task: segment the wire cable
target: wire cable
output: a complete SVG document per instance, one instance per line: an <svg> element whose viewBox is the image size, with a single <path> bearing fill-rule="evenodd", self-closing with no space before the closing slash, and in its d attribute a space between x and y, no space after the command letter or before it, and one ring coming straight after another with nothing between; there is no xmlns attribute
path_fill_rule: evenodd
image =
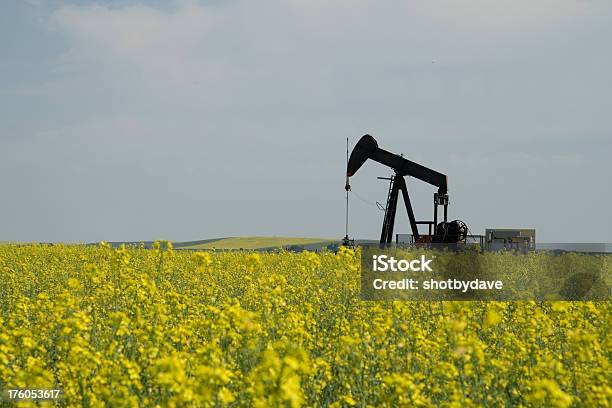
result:
<svg viewBox="0 0 612 408"><path fill-rule="evenodd" d="M366 204L377 207L379 210L384 211L384 207L377 201L374 203L366 199L365 199L355 192L354 189L350 192L360 201L361 201Z"/></svg>

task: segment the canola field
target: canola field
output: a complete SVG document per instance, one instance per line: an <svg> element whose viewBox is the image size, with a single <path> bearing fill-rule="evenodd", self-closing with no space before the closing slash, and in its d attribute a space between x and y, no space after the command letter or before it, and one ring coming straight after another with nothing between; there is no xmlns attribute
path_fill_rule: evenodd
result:
<svg viewBox="0 0 612 408"><path fill-rule="evenodd" d="M223 253L176 251L166 242L153 249L74 246L0 246L0 391L17 388L60 388L63 399L39 405L86 406L235 407L367 407L438 407L507 406L604 407L612 405L610 302L368 302L360 299L359 254L342 248L338 253L271 253L229 252ZM19 402L17 406L37 406L31 402ZM0 404L15 406L6 400Z"/></svg>

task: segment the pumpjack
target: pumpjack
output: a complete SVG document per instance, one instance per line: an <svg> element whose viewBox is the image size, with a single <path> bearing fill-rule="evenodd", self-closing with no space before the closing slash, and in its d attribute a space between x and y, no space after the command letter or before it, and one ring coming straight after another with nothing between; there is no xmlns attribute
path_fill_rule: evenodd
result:
<svg viewBox="0 0 612 408"><path fill-rule="evenodd" d="M347 164L345 191L351 191L349 180L367 160L371 159L392 169L394 173L390 178L380 178L390 181L379 246L384 247L390 245L392 241L398 198L401 191L409 220L414 242L418 244L427 244L434 243L453 244L465 242L468 231L466 224L460 220L447 221L449 200L447 176L443 174L378 147L377 141L371 135L365 134L358 142L353 149ZM417 221L413 211L405 179L406 176L411 176L438 188L433 200L433 221ZM420 234L418 225L428 225L428 234ZM443 220L438 222L438 206L443 207Z"/></svg>

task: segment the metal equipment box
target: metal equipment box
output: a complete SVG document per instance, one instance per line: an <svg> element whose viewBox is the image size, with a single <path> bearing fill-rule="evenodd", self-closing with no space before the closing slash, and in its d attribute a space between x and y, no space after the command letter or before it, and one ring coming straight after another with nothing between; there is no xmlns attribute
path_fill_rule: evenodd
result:
<svg viewBox="0 0 612 408"><path fill-rule="evenodd" d="M502 229L497 228L493 229L486 229L485 234L485 248L490 251L509 250L535 251L536 245L535 229L526 229L522 228L518 229Z"/></svg>

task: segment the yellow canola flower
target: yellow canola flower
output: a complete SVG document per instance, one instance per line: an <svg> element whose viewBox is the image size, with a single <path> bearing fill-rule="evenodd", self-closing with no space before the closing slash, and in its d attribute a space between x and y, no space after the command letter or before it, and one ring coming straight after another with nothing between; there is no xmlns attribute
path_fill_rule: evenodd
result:
<svg viewBox="0 0 612 408"><path fill-rule="evenodd" d="M610 384L612 337L608 335L612 317L611 302L375 302L360 300L360 251L342 247L335 253L184 252L161 240L150 250L143 246L114 248L103 242L96 246L0 245L0 388L62 388L64 398L60 404L70 407L90 406L213 407L221 406L288 407L335 406L427 407L526 406L612 406L612 388ZM489 254L491 263L516 263L515 254ZM540 254L528 255L535 268L541 263ZM579 256L571 259L578 268ZM607 258L602 264L611 267Z"/></svg>

